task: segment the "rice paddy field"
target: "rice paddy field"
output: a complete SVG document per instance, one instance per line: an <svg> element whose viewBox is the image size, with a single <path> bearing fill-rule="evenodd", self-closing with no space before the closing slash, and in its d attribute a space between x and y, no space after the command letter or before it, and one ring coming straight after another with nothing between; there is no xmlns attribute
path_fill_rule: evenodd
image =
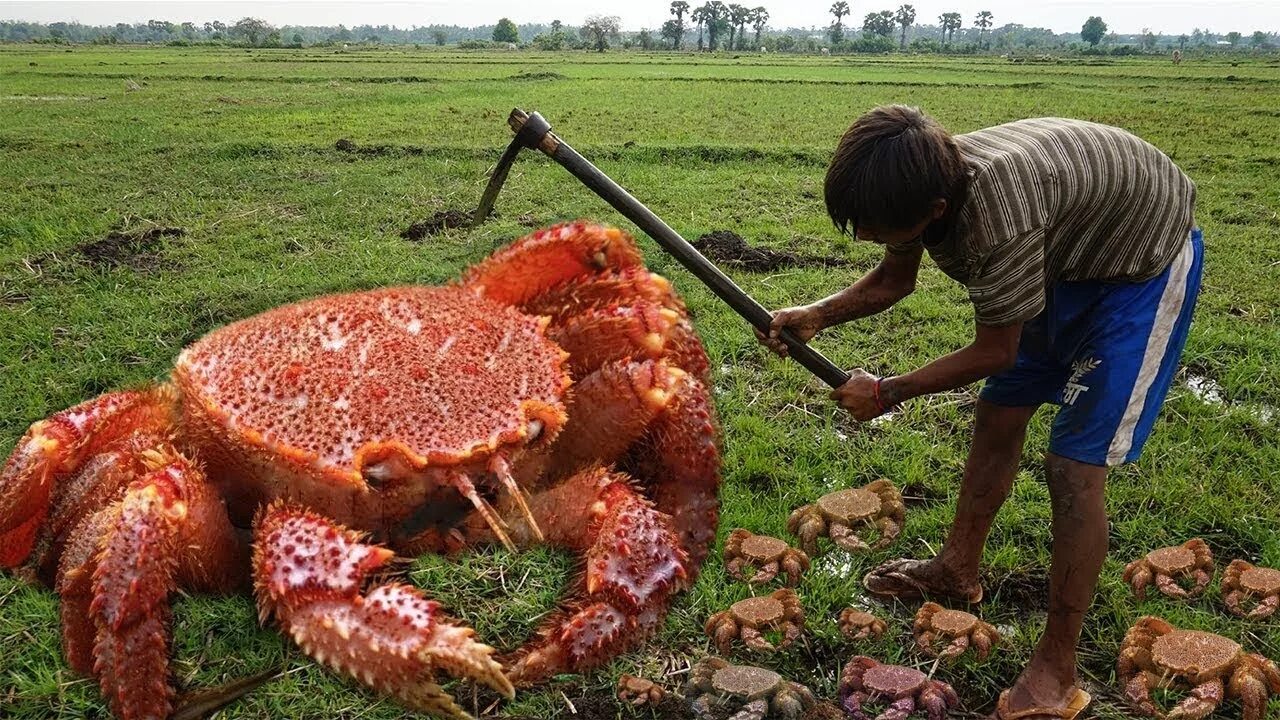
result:
<svg viewBox="0 0 1280 720"><path fill-rule="evenodd" d="M1124 126L1165 150L1196 180L1207 250L1205 286L1180 375L1141 462L1113 471L1108 490L1112 548L1080 647L1082 681L1095 697L1092 717L1125 717L1113 662L1124 631L1144 613L1227 635L1249 649L1280 660L1280 627L1227 615L1217 588L1222 569L1233 557L1280 567L1280 136L1280 62L1143 59L1016 63L998 58L469 53L402 50L353 51L2 46L0 64L0 455L6 455L31 422L96 394L163 378L183 345L228 322L301 298L379 286L441 283L533 227L579 217L626 223L560 168L529 153L518 162L498 203L499 216L475 230L427 227L402 238L409 226L473 207L509 134L504 120L513 105L542 112L562 136L690 239L718 230L734 231L753 245L840 261L728 272L761 302L773 308L810 301L846 286L878 261L878 248L839 236L824 215L820 186L831 149L852 118L878 103L919 104L956 133L1028 116L1069 116ZM633 711L612 698L613 681L626 671L679 687L691 663L714 650L701 630L706 617L754 591L724 574L719 543L736 526L784 537L787 513L831 490L889 477L909 498L905 532L890 549L857 556L826 546L798 589L810 622L801 642L773 656L737 656L778 670L831 700L841 664L858 652L919 666L958 688L966 717L987 714L1029 656L1045 619L1051 512L1040 469L1052 409L1035 418L1014 493L997 520L984 559L985 602L975 609L1008 636L989 662L934 667L909 647L912 605L872 603L860 589L861 574L889 557L930 557L946 536L968 443L976 387L914 401L887 419L861 426L838 409L805 370L764 353L745 324L642 236L647 261L684 292L711 356L725 449L720 539L694 588L679 596L657 638L592 674L561 677L507 702L458 686L460 701L478 715L511 718L682 717L682 702ZM257 617L249 596L175 596L173 680L186 692L279 667L285 674L217 713L218 718L396 718L403 709L319 668ZM516 554L481 548L455 558L419 557L408 576L497 647L513 649L537 627L575 572L573 557L541 548ZM0 717L21 719L108 717L95 684L70 672L60 653L57 596L6 574L0 576ZM886 374L906 371L968 343L973 324L966 294L926 260L917 291L890 312L821 334L814 344L840 364ZM1151 549L1196 537L1210 543L1220 570L1206 595L1193 601L1137 600L1121 580L1123 564ZM872 609L890 622L884 640L854 643L840 636L834 618L849 604ZM1238 717L1239 704L1227 703L1221 716Z"/></svg>

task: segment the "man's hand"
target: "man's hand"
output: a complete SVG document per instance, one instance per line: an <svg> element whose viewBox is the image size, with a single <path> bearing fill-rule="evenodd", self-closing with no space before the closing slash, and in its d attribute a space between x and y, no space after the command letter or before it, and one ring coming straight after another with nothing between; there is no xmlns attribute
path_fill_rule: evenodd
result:
<svg viewBox="0 0 1280 720"><path fill-rule="evenodd" d="M772 350L781 357L788 357L787 346L779 337L781 331L786 328L800 341L806 343L826 326L819 310L812 305L782 309L773 313L768 336L757 329L754 331L759 342Z"/></svg>
<svg viewBox="0 0 1280 720"><path fill-rule="evenodd" d="M860 368L850 371L850 378L845 384L831 392L831 398L848 411L859 421L869 421L883 414L880 404L877 400L877 384L881 380L876 376L871 374Z"/></svg>

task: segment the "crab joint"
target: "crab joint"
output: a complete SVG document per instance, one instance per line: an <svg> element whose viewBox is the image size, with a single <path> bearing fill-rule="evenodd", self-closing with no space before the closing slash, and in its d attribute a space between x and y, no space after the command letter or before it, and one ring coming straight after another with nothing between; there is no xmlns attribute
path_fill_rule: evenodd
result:
<svg viewBox="0 0 1280 720"><path fill-rule="evenodd" d="M495 456L490 463L490 469L510 494L535 541L539 543L544 542L544 536L536 520L528 506L525 494L512 475L509 464L503 456ZM542 424L537 421L532 421L538 424L540 430Z"/></svg>
<svg viewBox="0 0 1280 720"><path fill-rule="evenodd" d="M469 477L461 472L452 473L451 479L455 489L470 501L481 515L502 544L510 551L515 551L516 547L505 530L504 524L490 504L479 495Z"/></svg>

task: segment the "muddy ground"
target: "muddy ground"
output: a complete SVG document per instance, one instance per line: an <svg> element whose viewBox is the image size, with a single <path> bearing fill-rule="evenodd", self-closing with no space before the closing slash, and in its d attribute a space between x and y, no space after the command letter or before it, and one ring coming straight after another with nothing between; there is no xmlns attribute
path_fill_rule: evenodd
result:
<svg viewBox="0 0 1280 720"><path fill-rule="evenodd" d="M753 246L735 232L727 230L718 230L702 235L691 244L714 262L725 267L738 268L754 272L769 272L796 267L841 267L850 265L849 259L833 256L808 255L759 246Z"/></svg>
<svg viewBox="0 0 1280 720"><path fill-rule="evenodd" d="M72 248L72 254L87 265L96 269L113 269L123 267L142 272L159 268L162 263L162 251L168 239L183 237L187 231L178 227L154 225L142 228L116 227L100 238L83 242Z"/></svg>
<svg viewBox="0 0 1280 720"><path fill-rule="evenodd" d="M427 219L414 223L400 233L401 238L417 242L439 234L445 230L469 226L474 216L474 210L462 210L454 208L450 208L435 213Z"/></svg>

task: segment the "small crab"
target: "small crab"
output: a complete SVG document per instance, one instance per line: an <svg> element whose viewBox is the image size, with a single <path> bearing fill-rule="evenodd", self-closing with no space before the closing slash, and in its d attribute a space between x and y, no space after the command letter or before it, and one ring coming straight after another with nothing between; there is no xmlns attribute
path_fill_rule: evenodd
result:
<svg viewBox="0 0 1280 720"><path fill-rule="evenodd" d="M705 626L705 632L712 637L721 654L727 654L734 638L740 638L750 648L758 651L771 652L791 645L803 632L805 617L798 597L791 589L779 589L769 595L749 598L733 604L728 610L717 613L709 618ZM763 631L778 629L782 632L782 638L776 646L764 638Z"/></svg>
<svg viewBox="0 0 1280 720"><path fill-rule="evenodd" d="M777 673L767 669L752 666L734 665L720 658L711 657L703 660L693 667L685 693L693 698L692 708L700 718L712 715L712 705L730 706L740 708L727 720L760 720L770 715L793 720L816 703L815 698L805 686L785 679Z"/></svg>
<svg viewBox="0 0 1280 720"><path fill-rule="evenodd" d="M979 661L985 660L989 655L992 646L1001 642L1001 636L994 626L967 612L944 608L936 603L926 602L918 612L914 624L914 632L919 650L923 653L945 659L957 657L965 652L971 644L975 647ZM951 641L940 651L935 650L934 641L941 639Z"/></svg>
<svg viewBox="0 0 1280 720"><path fill-rule="evenodd" d="M862 640L870 637L879 639L888 630L885 622L870 613L850 607L844 609L839 616L838 623L841 632L851 640Z"/></svg>
<svg viewBox="0 0 1280 720"><path fill-rule="evenodd" d="M839 686L839 704L853 720L872 720L863 705L869 703L887 703L887 707L874 720L904 720L918 708L923 709L929 720L941 720L946 717L948 710L959 704L959 699L953 688L945 682L930 679L926 674L914 668L884 664L865 656L856 656L843 668Z"/></svg>
<svg viewBox="0 0 1280 720"><path fill-rule="evenodd" d="M1236 559L1231 562L1224 573L1221 585L1224 602L1232 613L1240 617L1247 617L1251 619L1261 619L1269 617L1280 607L1280 570L1255 566L1243 560ZM1245 610L1241 602L1247 599L1257 599L1256 605L1249 611Z"/></svg>
<svg viewBox="0 0 1280 720"><path fill-rule="evenodd" d="M817 537L829 536L837 546L852 552L858 552L887 547L901 532L905 511L901 495L891 482L881 478L861 488L849 488L824 495L814 503L800 507L791 513L787 523L788 530L799 538L802 549L810 555L817 553ZM881 536L874 545L869 545L856 534L855 529L859 524L876 524Z"/></svg>
<svg viewBox="0 0 1280 720"><path fill-rule="evenodd" d="M1154 582L1159 591L1170 597L1195 597L1202 593L1209 583L1214 568L1212 553L1203 539L1195 538L1181 545L1162 548L1152 551L1143 557L1128 564L1124 570L1123 580L1131 585L1138 599L1144 599L1147 586ZM1189 590L1179 585L1178 579L1190 578L1194 583Z"/></svg>
<svg viewBox="0 0 1280 720"><path fill-rule="evenodd" d="M1138 620L1124 638L1117 664L1118 679L1124 686L1124 694L1139 712L1152 716L1195 720L1211 713L1227 696L1241 699L1244 720L1263 720L1269 695L1280 694L1280 669L1270 660L1260 655L1245 652L1238 643L1228 638L1207 632L1179 629L1160 618L1147 616ZM1190 686L1190 693L1166 714L1156 706L1150 695L1152 689Z"/></svg>
<svg viewBox="0 0 1280 720"><path fill-rule="evenodd" d="M616 693L618 699L636 706L655 705L663 700L665 696L665 692L662 687L646 679L623 673L618 679Z"/></svg>
<svg viewBox="0 0 1280 720"><path fill-rule="evenodd" d="M799 583L801 574L809 568L810 560L806 552L790 547L785 541L769 536L755 534L740 528L732 531L726 541L723 553L727 571L734 577L750 584L762 584L773 580L780 571L785 575L784 584L793 587ZM757 572L749 576L746 571L754 567Z"/></svg>

